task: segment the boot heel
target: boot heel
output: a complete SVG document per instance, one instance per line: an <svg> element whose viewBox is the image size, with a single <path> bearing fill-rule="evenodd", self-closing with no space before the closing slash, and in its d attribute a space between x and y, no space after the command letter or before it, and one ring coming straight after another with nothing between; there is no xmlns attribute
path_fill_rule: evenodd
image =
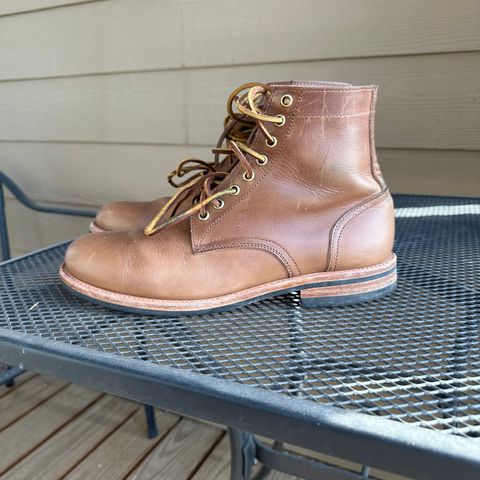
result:
<svg viewBox="0 0 480 480"><path fill-rule="evenodd" d="M331 283L324 286L319 286L312 288L308 288L300 291L301 304L305 308L311 308L327 306L336 306L347 305L364 302L379 298L392 292L396 288L397 275L396 268L372 279L357 279L347 283L332 285Z"/></svg>

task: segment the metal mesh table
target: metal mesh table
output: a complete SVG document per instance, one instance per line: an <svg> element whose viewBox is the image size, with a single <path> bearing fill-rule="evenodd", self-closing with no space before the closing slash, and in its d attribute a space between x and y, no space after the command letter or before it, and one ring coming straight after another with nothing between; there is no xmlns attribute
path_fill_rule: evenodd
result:
<svg viewBox="0 0 480 480"><path fill-rule="evenodd" d="M432 197L396 196L395 201L397 215L396 252L398 256L398 288L394 293L382 299L358 305L317 309L302 309L297 294L289 294L224 313L166 318L114 312L74 297L61 287L57 274L66 245L55 246L1 265L0 286L0 333L42 339L42 348L75 346L89 352L104 352L114 358L156 367L168 367L169 372L187 372L204 382L214 378L220 390L227 384L244 384L254 397L259 390L269 392L269 398L292 397L304 406L304 401L391 420L419 427L418 431L436 430L446 438L468 438L468 448L477 448L480 463L480 260L480 200Z"/></svg>

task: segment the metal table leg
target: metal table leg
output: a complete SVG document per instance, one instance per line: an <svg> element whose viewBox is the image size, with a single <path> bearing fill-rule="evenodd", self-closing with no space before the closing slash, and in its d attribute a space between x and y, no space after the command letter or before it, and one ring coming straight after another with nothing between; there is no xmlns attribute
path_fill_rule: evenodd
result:
<svg viewBox="0 0 480 480"><path fill-rule="evenodd" d="M256 451L254 436L248 433L231 428L228 428L231 456L231 480L248 480L251 476L253 466L256 460Z"/></svg>
<svg viewBox="0 0 480 480"><path fill-rule="evenodd" d="M321 461L307 458L284 450L282 442L275 442L272 447L268 446L257 440L253 434L237 430L232 428L228 428L231 456L231 480L265 480L272 470L278 471L303 478L307 480L364 480L369 478L369 467L365 465L360 472L351 471L325 463ZM253 467L259 461L263 467L252 478Z"/></svg>
<svg viewBox="0 0 480 480"><path fill-rule="evenodd" d="M3 369L1 368L2 366L0 365L0 385L4 385L11 388L15 385L15 378L19 376L20 374L24 373L24 370L7 366Z"/></svg>
<svg viewBox="0 0 480 480"><path fill-rule="evenodd" d="M147 424L148 438L151 439L155 438L158 434L158 430L155 417L154 410L153 406L149 405L145 405L145 409L146 419Z"/></svg>

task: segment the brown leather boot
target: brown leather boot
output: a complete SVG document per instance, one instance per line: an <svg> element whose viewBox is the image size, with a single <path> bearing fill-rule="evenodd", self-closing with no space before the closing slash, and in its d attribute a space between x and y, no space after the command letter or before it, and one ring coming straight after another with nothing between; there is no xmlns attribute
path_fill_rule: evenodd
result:
<svg viewBox="0 0 480 480"><path fill-rule="evenodd" d="M213 162L207 162L194 158L188 158L180 162L176 169L168 175L167 180L172 187L177 188L184 186L190 179L215 171L229 171L235 163L229 156L220 161L219 155L224 150L222 146L224 142L233 141L246 142L256 124L249 116L238 113L234 116L230 110L224 121L224 129L213 152L215 157ZM90 233L100 233L110 231L126 232L140 229L144 229L153 216L167 203L170 197L162 197L152 201L121 201L111 202L103 205L97 213L95 220L91 222L89 229ZM345 83L333 82L317 82L320 84L332 87L349 85ZM182 179L187 176L187 180Z"/></svg>
<svg viewBox="0 0 480 480"><path fill-rule="evenodd" d="M162 197L152 201L123 201L111 202L103 205L97 213L94 221L90 223L89 231L92 233L102 233L110 231L115 232L125 232L137 230L143 230L156 213L169 201L170 197ZM171 186L178 188L183 186L194 178L219 170L222 171L228 168L232 168L233 164L228 157L221 162L217 161L220 154L216 153L216 159L212 162L205 162L199 159L193 158L189 158L182 160L176 169L168 175L167 179ZM230 121L221 137L220 146L224 139L230 139L233 135L233 127L236 125ZM186 181L180 179L185 176L189 177Z"/></svg>
<svg viewBox="0 0 480 480"><path fill-rule="evenodd" d="M126 233L105 233L82 236L68 248L60 274L63 281L74 292L97 302L126 310L160 314L197 313L229 308L288 291L299 291L304 306L340 305L377 298L393 290L396 282L396 259L393 253L394 217L392 201L377 163L374 142L374 111L377 88L373 86L331 86L314 82L281 82L265 85L248 85L246 95L229 97L239 112L232 111L233 117L248 116L257 126L247 142L230 140L225 153L237 161L230 172L216 171L197 177L179 189L142 231Z"/></svg>
<svg viewBox="0 0 480 480"><path fill-rule="evenodd" d="M162 197L152 201L120 201L108 203L102 206L97 213L94 221L90 223L89 231L92 233L102 233L110 231L115 232L125 232L137 230L143 230L156 213L170 200L170 197ZM233 164L229 158L227 158L220 162L216 158L214 162L205 162L199 159L192 158L188 158L181 161L177 168L167 176L167 180L173 187L179 188L183 186L193 179L215 171L221 171L232 168ZM187 174L187 180L179 180ZM230 131L225 129L224 134Z"/></svg>
<svg viewBox="0 0 480 480"><path fill-rule="evenodd" d="M217 171L228 172L237 162L227 153L226 157L220 160L220 154L225 153L224 142L235 141L246 142L256 126L255 121L245 115L239 114L232 116L230 111L224 122L224 129L213 151L214 159L211 163L195 158L187 158L181 161L175 170L168 175L167 180L173 188L180 188L184 186L195 178ZM98 212L94 221L90 224L89 231L93 233L100 233L109 231L126 232L142 229L143 230L156 213L169 201L170 197L162 197L152 201L120 201L108 203L102 206ZM331 83L323 82L327 84L336 85Z"/></svg>

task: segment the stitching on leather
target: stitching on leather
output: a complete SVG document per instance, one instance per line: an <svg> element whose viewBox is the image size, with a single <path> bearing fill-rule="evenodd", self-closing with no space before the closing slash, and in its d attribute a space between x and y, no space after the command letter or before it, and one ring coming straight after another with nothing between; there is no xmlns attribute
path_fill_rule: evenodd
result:
<svg viewBox="0 0 480 480"><path fill-rule="evenodd" d="M373 87L354 89L349 88L349 89L322 88L309 89L300 86L290 85L281 85L277 88L281 89L282 87L284 90L295 89L300 89L304 92L309 92L309 93L322 91L323 92L347 93L351 93L370 92L372 91Z"/></svg>
<svg viewBox="0 0 480 480"><path fill-rule="evenodd" d="M345 213L337 222L332 230L329 260L327 271L334 271L336 268L338 260L340 241L345 228L354 218L368 210L385 199L389 190L385 190L376 194L365 202L363 202ZM332 254L335 250L335 254L332 266ZM338 236L336 235L338 230Z"/></svg>
<svg viewBox="0 0 480 480"><path fill-rule="evenodd" d="M382 189L386 188L382 183L378 177L374 167L374 158L378 163L378 159L376 158L375 143L375 125L374 121L375 109L377 94L377 88L372 90L370 105L369 137L370 157L370 168L372 176L380 187Z"/></svg>
<svg viewBox="0 0 480 480"><path fill-rule="evenodd" d="M217 245L217 248L223 249L232 248L252 248L270 252L276 257L281 260L281 262L288 272L290 276L295 276L295 272L293 270L290 266L288 260L280 251L262 243L248 242L227 242L222 245ZM209 243L200 247L199 252L205 253L212 250L208 249Z"/></svg>
<svg viewBox="0 0 480 480"><path fill-rule="evenodd" d="M382 201L386 191L382 191L369 200L355 207L342 216L335 226L332 234L332 238L334 238L334 245L333 243L335 250L335 256L333 266L333 271L336 268L338 259L340 241L345 228L352 220L369 209ZM336 231L339 226L340 228L337 239L335 237ZM328 270L330 270L330 264Z"/></svg>
<svg viewBox="0 0 480 480"><path fill-rule="evenodd" d="M310 115L298 115L297 118L325 118L332 117L336 118L351 117L363 116L370 115L370 111L366 112L358 113L334 114L330 114Z"/></svg>
<svg viewBox="0 0 480 480"><path fill-rule="evenodd" d="M237 237L231 240L214 241L204 244L200 246L198 251L206 251L212 248L223 248L222 244L223 245L229 245L233 244L238 243L238 240L246 240L246 242L242 242L243 246L250 242L249 241L253 240L257 240L260 242L265 242L271 244L277 245L281 250L274 249L273 247L269 247L269 245L262 244L270 251L274 251L278 252L278 256L284 260L285 266L292 275L295 275L294 269L291 267L290 262L294 264L299 274L301 274L301 270L293 257L289 251L276 241L255 237Z"/></svg>

